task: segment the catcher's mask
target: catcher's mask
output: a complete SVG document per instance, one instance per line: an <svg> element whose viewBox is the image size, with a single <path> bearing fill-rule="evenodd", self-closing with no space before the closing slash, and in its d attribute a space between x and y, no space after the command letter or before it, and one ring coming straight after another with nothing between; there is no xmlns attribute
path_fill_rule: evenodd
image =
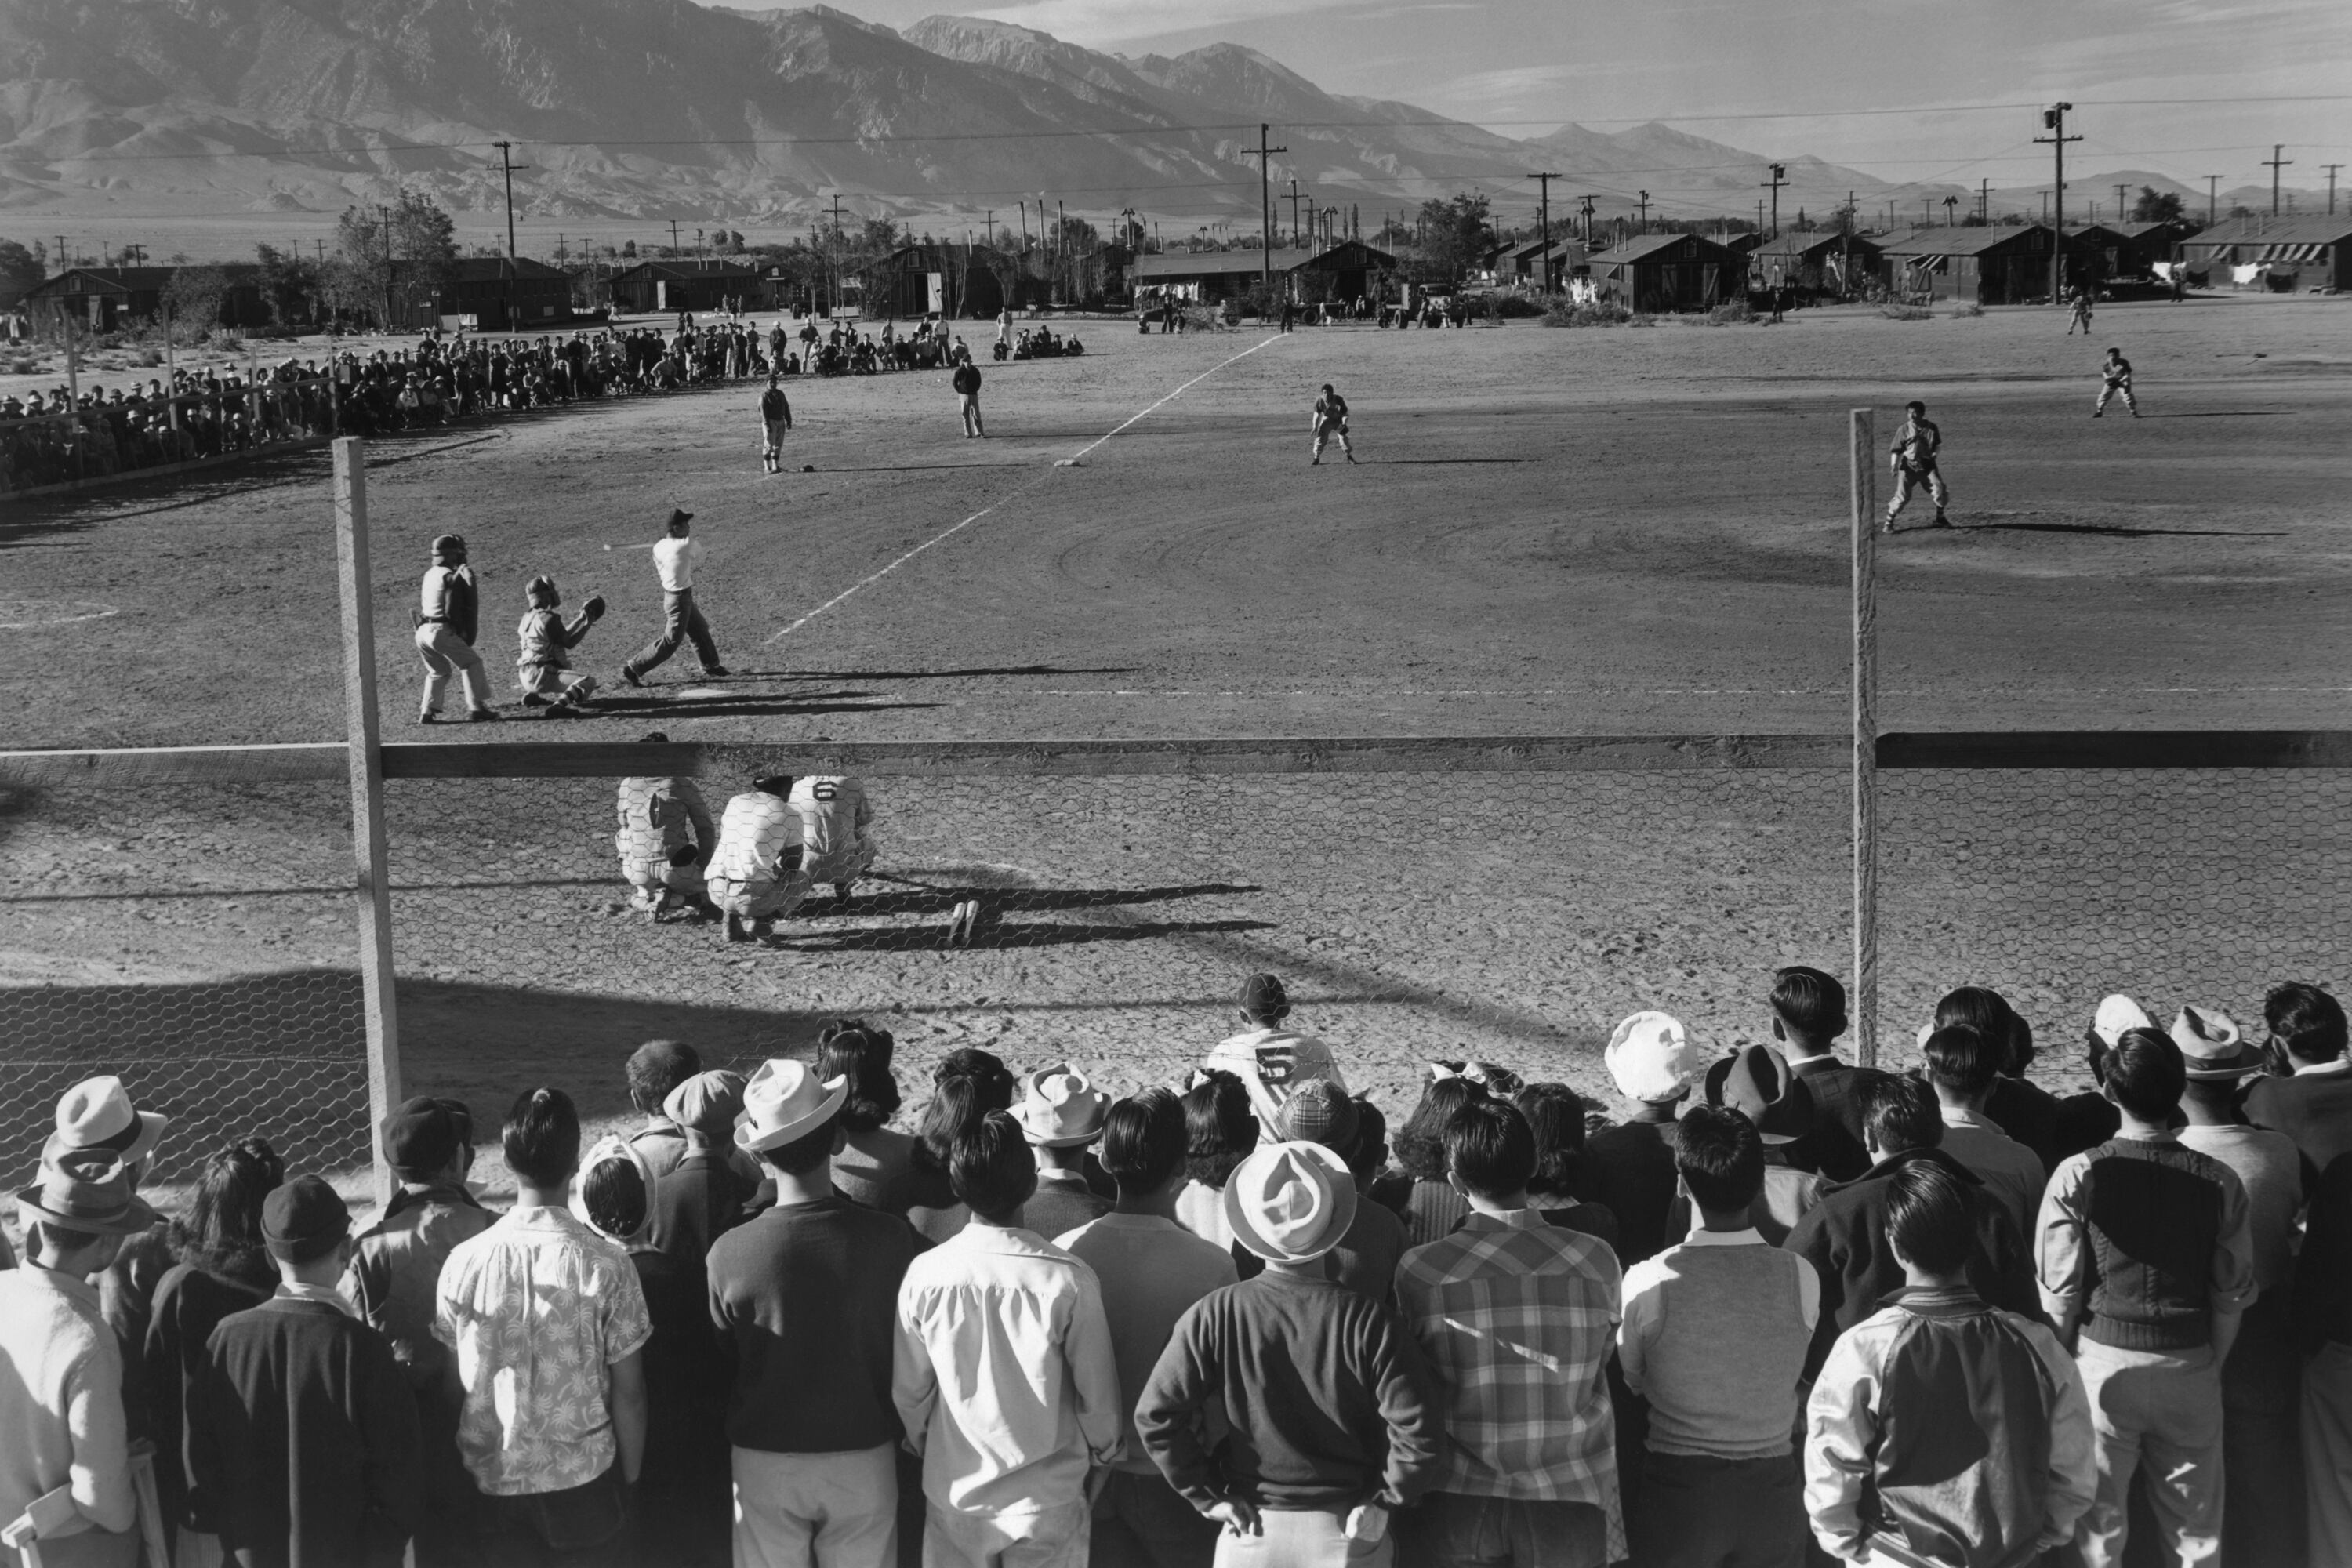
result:
<svg viewBox="0 0 2352 1568"><path fill-rule="evenodd" d="M551 608L561 605L561 595L555 584L551 578L542 574L532 578L526 587L527 603L532 608Z"/></svg>

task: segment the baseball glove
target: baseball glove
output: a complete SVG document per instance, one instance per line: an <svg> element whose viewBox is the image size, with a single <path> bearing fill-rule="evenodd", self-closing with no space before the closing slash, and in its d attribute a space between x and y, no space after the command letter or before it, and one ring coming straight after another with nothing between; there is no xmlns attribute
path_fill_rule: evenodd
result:
<svg viewBox="0 0 2352 1568"><path fill-rule="evenodd" d="M583 605L583 613L593 622L600 619L604 614L607 606L605 599L601 595L591 595Z"/></svg>

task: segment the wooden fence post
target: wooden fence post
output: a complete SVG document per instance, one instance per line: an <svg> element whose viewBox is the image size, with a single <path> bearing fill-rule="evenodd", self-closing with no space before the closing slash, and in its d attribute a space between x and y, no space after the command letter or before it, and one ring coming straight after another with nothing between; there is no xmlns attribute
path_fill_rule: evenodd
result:
<svg viewBox="0 0 2352 1568"><path fill-rule="evenodd" d="M1874 552L1878 523L1875 496L1876 448L1874 415L1868 408L1851 411L1850 445L1851 479L1853 735L1852 742L1853 840L1853 992L1851 1011L1857 1064L1876 1066L1878 1011L1876 917L1876 810L1875 789L1877 721Z"/></svg>
<svg viewBox="0 0 2352 1568"><path fill-rule="evenodd" d="M374 1194L379 1204L389 1201L394 1181L381 1149L378 1129L403 1098L387 866L388 853L377 696L364 470L364 442L356 437L333 441L336 529L340 586L358 929L368 1057L369 1110L368 1142L373 1152Z"/></svg>

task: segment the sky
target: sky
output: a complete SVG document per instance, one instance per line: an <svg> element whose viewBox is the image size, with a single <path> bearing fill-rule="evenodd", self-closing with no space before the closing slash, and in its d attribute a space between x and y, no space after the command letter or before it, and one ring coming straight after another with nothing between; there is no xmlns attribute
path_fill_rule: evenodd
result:
<svg viewBox="0 0 2352 1568"><path fill-rule="evenodd" d="M2049 148L2033 146L2042 103L2074 101L2078 168L2151 170L2199 188L2217 173L2223 187L2268 181L2272 144L2287 143L2287 184L2323 188L2326 161L2352 162L2352 0L1663 0L1647 5L1569 0L982 0L965 11L1039 29L1087 47L1122 53L1171 53L1222 40L1255 47L1330 91L1400 100L1517 137L1539 135L1570 120L1606 131L1654 119L1769 156L1816 155L1888 180L2028 185L2048 177ZM841 0L839 9L897 27L941 10L943 0Z"/></svg>

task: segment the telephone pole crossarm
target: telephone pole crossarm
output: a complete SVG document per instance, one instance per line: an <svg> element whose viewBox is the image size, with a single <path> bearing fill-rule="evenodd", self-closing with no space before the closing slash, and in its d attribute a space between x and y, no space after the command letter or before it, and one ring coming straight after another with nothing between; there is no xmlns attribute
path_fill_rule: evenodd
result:
<svg viewBox="0 0 2352 1568"><path fill-rule="evenodd" d="M1272 216L1272 200L1270 189L1270 159L1273 154L1288 151L1286 147L1270 145L1270 125L1262 123L1260 148L1254 150L1243 149L1244 155L1258 157L1261 166L1261 215L1262 220L1261 309L1270 310L1272 302L1271 265Z"/></svg>

